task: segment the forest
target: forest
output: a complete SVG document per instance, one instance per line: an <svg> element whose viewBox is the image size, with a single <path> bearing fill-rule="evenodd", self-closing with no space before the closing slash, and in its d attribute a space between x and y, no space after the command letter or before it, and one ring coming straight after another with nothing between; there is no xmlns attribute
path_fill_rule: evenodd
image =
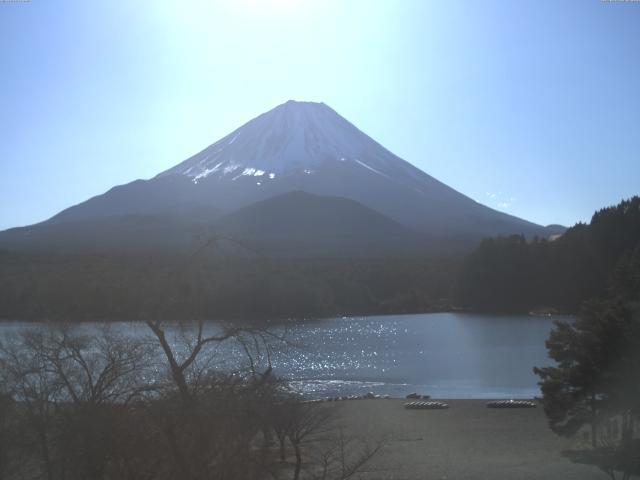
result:
<svg viewBox="0 0 640 480"><path fill-rule="evenodd" d="M288 259L228 257L200 252L190 256L158 256L31 254L0 252L0 318L19 320L105 321L114 320L143 320L149 318L191 319L200 318L246 320L285 320L291 318L310 318L334 315L425 312L449 309L450 286L455 276L457 260L340 259Z"/></svg>
<svg viewBox="0 0 640 480"><path fill-rule="evenodd" d="M520 235L485 239L463 263L454 288L454 303L479 311L505 312L554 311L576 313L583 302L594 297L604 295L613 277L623 275L628 268L631 258L637 258L640 247L640 197L635 196L614 206L601 209L594 214L589 224L579 223L554 240L536 238L529 240Z"/></svg>

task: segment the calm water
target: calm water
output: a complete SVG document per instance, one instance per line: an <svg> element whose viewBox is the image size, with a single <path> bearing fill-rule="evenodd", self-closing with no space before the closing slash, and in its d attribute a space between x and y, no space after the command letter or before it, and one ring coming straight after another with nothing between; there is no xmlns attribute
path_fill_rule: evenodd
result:
<svg viewBox="0 0 640 480"><path fill-rule="evenodd" d="M438 398L518 398L531 397L540 393L531 367L549 365L544 343L552 326L552 319L539 317L441 313L431 314L335 318L301 324L287 329L286 337L297 346L279 346L273 357L274 370L293 381L296 388L313 397L372 392L402 396L414 391ZM227 343L217 350L218 365L229 368L244 360L240 347ZM117 323L114 328L132 335L147 335L146 325L141 324ZM25 323L0 323L0 331L3 335L25 327ZM81 328L89 332L98 327L85 323ZM180 337L176 326L174 340L178 346ZM209 328L214 329L216 323L210 322Z"/></svg>

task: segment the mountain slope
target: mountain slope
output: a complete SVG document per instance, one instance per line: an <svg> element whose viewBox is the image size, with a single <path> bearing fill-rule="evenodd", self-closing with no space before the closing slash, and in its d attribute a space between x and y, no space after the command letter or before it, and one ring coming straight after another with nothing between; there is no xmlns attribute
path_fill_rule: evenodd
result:
<svg viewBox="0 0 640 480"><path fill-rule="evenodd" d="M398 258L424 254L429 246L424 236L352 200L336 197L319 196L297 191L276 196L253 204L208 222L198 223L168 215L136 214L117 215L64 222L49 222L33 226L16 228L0 233L0 246L17 251L53 251L67 253L126 252L143 252L147 253L176 252L190 253L207 238L219 235L225 239L220 246L226 254L276 257L355 258L387 256Z"/></svg>
<svg viewBox="0 0 640 480"><path fill-rule="evenodd" d="M134 214L126 214L63 222L47 222L32 226L13 228L0 233L0 248L16 251L30 251L71 253L122 252L168 252L185 251L194 244L194 238L199 230L196 224L182 222L168 215Z"/></svg>
<svg viewBox="0 0 640 480"><path fill-rule="evenodd" d="M189 225L210 225L220 216L264 200L297 191L327 197L350 199L430 239L431 249L470 249L484 236L518 234L546 236L555 231L491 209L472 200L435 179L388 151L326 105L319 103L289 101L257 117L192 157L149 180L139 180L117 187L61 212L44 223L27 228L32 237L41 236L41 243L46 243L46 235L64 231L66 223L81 231L83 222L92 229L104 219L111 224L115 217L147 216L168 218L168 229L183 229ZM0 233L0 246L15 242L15 231ZM389 236L389 248L395 248L390 234L386 230L377 232L381 242ZM117 220L108 234L117 237L119 229ZM172 238L175 234L166 232L165 237ZM293 219L290 228L296 228Z"/></svg>
<svg viewBox="0 0 640 480"><path fill-rule="evenodd" d="M421 235L352 200L336 197L319 196L297 191L276 196L240 209L221 218L216 224L216 230L224 235L240 240L260 253L279 256L360 257L385 255L408 256L423 253L426 243Z"/></svg>

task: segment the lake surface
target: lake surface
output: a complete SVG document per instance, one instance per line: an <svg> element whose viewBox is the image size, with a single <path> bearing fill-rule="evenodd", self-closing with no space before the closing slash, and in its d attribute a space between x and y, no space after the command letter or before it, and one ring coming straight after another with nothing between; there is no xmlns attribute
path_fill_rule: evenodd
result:
<svg viewBox="0 0 640 480"><path fill-rule="evenodd" d="M435 398L529 398L540 394L532 367L551 365L544 343L552 326L552 319L544 317L483 315L479 314L439 313L429 314L335 318L303 323L280 330L295 346L279 345L273 354L272 361L276 372L292 381L295 387L310 397L321 397L372 392L400 397L412 392L428 394ZM236 344L229 343L217 348L218 367L231 368L244 360L242 349ZM127 335L148 335L145 324L118 323L113 327ZM0 337L25 328L38 328L36 324L0 323ZM93 324L84 324L79 328L88 333L99 328ZM174 327L174 341L179 343L179 329ZM210 322L207 327L215 330L216 322ZM560 320L568 317L553 317Z"/></svg>

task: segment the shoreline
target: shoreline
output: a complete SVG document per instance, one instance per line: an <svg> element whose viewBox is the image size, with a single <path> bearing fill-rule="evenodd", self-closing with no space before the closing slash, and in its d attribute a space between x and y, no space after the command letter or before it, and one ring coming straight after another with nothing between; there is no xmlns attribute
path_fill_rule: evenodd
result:
<svg viewBox="0 0 640 480"><path fill-rule="evenodd" d="M292 317L256 318L249 320L237 317L201 319L206 322L237 323L248 327L258 325L263 326L282 326L333 319L414 315L422 315L448 313L455 314L484 315L490 315L498 317L515 316L522 316L546 318L575 316L578 312L568 312L557 310L553 313L539 313L532 310L512 311L475 310L471 309L450 307L442 309L438 308L423 310L407 310L395 312L381 311L350 312L324 313L320 315L309 314L303 317ZM20 319L0 317L0 324L5 323L79 324L94 323L102 324L121 323L143 323L147 320L142 318L124 319L109 319L102 317L80 319L46 318L24 318ZM187 323L197 323L199 319L186 318L182 319L165 320L168 324Z"/></svg>

